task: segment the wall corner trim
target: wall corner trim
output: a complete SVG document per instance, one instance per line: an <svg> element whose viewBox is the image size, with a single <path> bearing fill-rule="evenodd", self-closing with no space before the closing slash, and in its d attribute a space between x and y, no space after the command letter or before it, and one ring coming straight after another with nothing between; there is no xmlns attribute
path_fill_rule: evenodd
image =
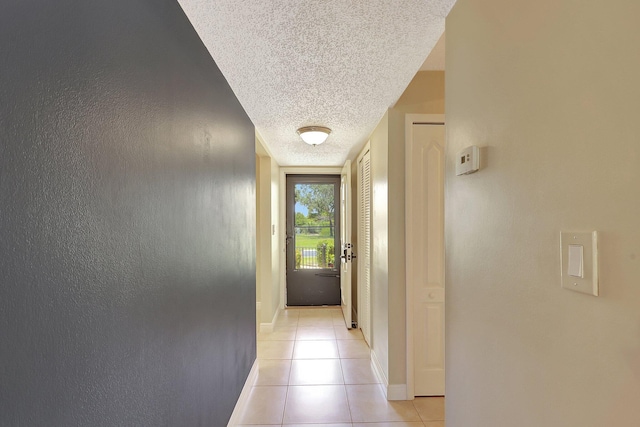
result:
<svg viewBox="0 0 640 427"><path fill-rule="evenodd" d="M371 364L375 374L382 385L383 391L386 399L390 401L407 400L408 397L406 384L389 384L388 380L383 370L379 360L374 350L371 350Z"/></svg>
<svg viewBox="0 0 640 427"><path fill-rule="evenodd" d="M281 310L278 306L275 312L271 322L269 323L260 323L260 327L259 332L262 333L271 333L274 331L274 327L278 316Z"/></svg>
<svg viewBox="0 0 640 427"><path fill-rule="evenodd" d="M385 394L386 398L387 388L389 384L381 364L375 351L371 348L371 364L375 374L379 381L384 387L383 387Z"/></svg>
<svg viewBox="0 0 640 427"><path fill-rule="evenodd" d="M240 421L240 418L245 408L248 403L250 393L253 386L258 377L259 365L258 359L256 359L248 375L240 395L237 401L232 414L226 427L234 427L238 425Z"/></svg>
<svg viewBox="0 0 640 427"><path fill-rule="evenodd" d="M392 401L401 401L408 400L407 391L407 384L391 384L386 387L387 400Z"/></svg>

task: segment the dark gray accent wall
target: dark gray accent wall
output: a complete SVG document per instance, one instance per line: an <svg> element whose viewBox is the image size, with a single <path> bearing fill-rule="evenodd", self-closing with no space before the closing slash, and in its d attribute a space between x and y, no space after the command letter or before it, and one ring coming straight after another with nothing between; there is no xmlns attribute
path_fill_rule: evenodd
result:
<svg viewBox="0 0 640 427"><path fill-rule="evenodd" d="M0 3L0 426L225 426L255 358L255 170L254 127L175 0L8 0Z"/></svg>

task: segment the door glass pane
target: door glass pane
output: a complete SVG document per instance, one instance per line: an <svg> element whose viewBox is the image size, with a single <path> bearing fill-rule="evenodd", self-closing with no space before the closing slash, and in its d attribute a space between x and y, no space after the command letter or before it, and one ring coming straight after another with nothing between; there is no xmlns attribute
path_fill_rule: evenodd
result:
<svg viewBox="0 0 640 427"><path fill-rule="evenodd" d="M301 269L334 268L335 262L335 230L334 183L326 184L295 184L295 215L294 219L295 261L295 269Z"/></svg>

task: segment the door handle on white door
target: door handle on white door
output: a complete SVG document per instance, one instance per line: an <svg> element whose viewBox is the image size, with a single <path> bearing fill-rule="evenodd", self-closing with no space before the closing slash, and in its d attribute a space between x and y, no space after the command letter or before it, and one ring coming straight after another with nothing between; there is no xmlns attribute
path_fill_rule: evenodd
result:
<svg viewBox="0 0 640 427"><path fill-rule="evenodd" d="M356 259L356 255L353 252L348 250L354 247L351 243L345 243L344 246L343 253L340 257L340 258L345 260L346 261L351 261L355 259ZM350 254L347 253L350 252Z"/></svg>

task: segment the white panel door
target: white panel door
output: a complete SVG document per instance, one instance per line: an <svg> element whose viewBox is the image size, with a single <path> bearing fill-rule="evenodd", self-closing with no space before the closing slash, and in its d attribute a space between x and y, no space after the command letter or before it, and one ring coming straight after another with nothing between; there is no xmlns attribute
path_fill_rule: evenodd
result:
<svg viewBox="0 0 640 427"><path fill-rule="evenodd" d="M411 182L408 187L410 202L407 219L410 220L407 252L408 258L408 281L413 291L414 370L414 395L419 396L444 395L445 388L444 341L444 303L445 299L444 274L444 153L445 128L443 124L412 124L412 141L409 147L410 177Z"/></svg>
<svg viewBox="0 0 640 427"><path fill-rule="evenodd" d="M358 324L366 341L370 346L372 345L371 338L371 187L370 152L366 148L363 153L358 159L358 253Z"/></svg>
<svg viewBox="0 0 640 427"><path fill-rule="evenodd" d="M351 161L347 160L341 172L340 200L341 206L340 212L341 256L340 282L341 288L341 304L345 322L348 329L352 329L352 306L351 277L353 257L351 238L352 206L351 199Z"/></svg>

